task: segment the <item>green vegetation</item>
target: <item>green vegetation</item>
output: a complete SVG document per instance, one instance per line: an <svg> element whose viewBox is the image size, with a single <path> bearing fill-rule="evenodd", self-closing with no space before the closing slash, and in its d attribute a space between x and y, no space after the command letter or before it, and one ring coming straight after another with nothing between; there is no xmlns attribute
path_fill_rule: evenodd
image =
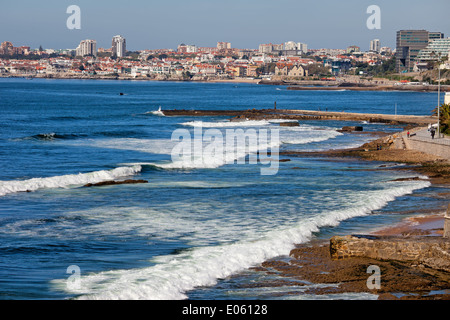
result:
<svg viewBox="0 0 450 320"><path fill-rule="evenodd" d="M331 75L331 73L328 68L320 64L311 64L306 67L307 71L308 71L308 75L313 76L327 76Z"/></svg>
<svg viewBox="0 0 450 320"><path fill-rule="evenodd" d="M450 135L450 104L442 104L439 111L440 115L440 129L441 133L443 133L447 135ZM438 109L437 107L433 110L433 114L436 115L438 114Z"/></svg>
<svg viewBox="0 0 450 320"><path fill-rule="evenodd" d="M376 77L386 77L395 73L395 56L394 56L388 60L384 61L382 64L376 65L370 65L367 63L356 63L355 68L356 66L356 74L360 74L361 71L365 74Z"/></svg>

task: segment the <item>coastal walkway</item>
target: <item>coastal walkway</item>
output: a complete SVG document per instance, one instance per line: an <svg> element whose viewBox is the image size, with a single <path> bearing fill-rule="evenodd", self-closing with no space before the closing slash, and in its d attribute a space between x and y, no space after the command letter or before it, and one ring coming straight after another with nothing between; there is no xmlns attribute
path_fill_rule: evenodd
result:
<svg viewBox="0 0 450 320"><path fill-rule="evenodd" d="M441 135L441 138L436 135L433 140L430 133L427 127L419 127L410 131L410 136L408 137L406 132L402 132L400 136L404 145L406 149L411 149L434 155L450 160L450 137Z"/></svg>

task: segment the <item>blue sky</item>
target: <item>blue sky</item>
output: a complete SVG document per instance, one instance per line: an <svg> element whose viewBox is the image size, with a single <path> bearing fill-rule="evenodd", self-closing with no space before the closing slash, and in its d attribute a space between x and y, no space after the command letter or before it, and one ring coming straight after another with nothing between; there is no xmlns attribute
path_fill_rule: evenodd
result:
<svg viewBox="0 0 450 320"><path fill-rule="evenodd" d="M358 45L364 50L368 49L370 40L377 38L381 40L381 45L395 47L395 32L401 29L422 29L445 32L445 36L450 36L450 0L307 0L161 0L157 1L131 0L126 1L108 0L2 0L0 15L0 42L11 41L16 46L27 45L33 48L39 47L59 49L74 48L84 39L96 39L99 47L109 48L114 35L120 34L127 38L127 49L132 50L167 48L176 48L179 43L194 44L201 46L216 46L217 41L227 41L237 48L257 48L260 43L280 43L291 41L307 43L309 48L345 48L351 45ZM68 30L65 22L69 16L65 11L69 5L78 5L81 10L81 30ZM365 12L369 5L378 5L381 10L381 30L369 30L366 26L366 22L370 15Z"/></svg>

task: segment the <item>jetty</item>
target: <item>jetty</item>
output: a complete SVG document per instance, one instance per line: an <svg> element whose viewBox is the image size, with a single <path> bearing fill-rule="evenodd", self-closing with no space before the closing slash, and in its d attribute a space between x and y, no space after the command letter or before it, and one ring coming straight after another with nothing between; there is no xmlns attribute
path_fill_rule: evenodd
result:
<svg viewBox="0 0 450 320"><path fill-rule="evenodd" d="M224 116L231 117L229 121L263 120L278 119L301 120L331 120L354 121L361 121L381 123L396 124L427 125L437 122L437 117L429 116L399 115L378 114L368 113L335 112L331 111L298 110L284 109L254 109L240 110L179 110L175 109L169 110L161 110L165 116L193 116L197 117L206 116Z"/></svg>

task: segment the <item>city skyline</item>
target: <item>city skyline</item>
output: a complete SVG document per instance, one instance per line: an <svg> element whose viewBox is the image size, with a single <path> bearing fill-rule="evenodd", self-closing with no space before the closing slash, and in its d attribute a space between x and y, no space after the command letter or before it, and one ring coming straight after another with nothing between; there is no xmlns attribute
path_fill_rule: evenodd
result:
<svg viewBox="0 0 450 320"><path fill-rule="evenodd" d="M131 51L149 49L176 48L180 43L193 44L207 47L215 46L218 41L231 42L233 47L255 49L262 43L284 43L290 41L306 43L310 49L331 48L345 48L352 45L360 46L362 50L368 50L371 40L380 38L381 46L395 47L395 31L403 29L423 29L450 34L445 12L450 11L450 2L442 0L432 0L427 2L399 0L395 4L388 1L348 0L344 4L329 0L325 0L318 3L302 3L290 0L271 2L265 0L223 1L192 0L188 2L173 0L161 2L151 2L140 0L124 3L117 1L66 1L44 0L37 3L30 0L6 1L0 14L0 41L12 41L16 46L27 45L34 48L73 49L84 39L96 39L98 47L110 48L113 35L123 35L127 40L127 49ZM81 30L71 30L66 27L66 21L70 15L66 13L67 7L73 4L78 5L81 10ZM379 5L381 12L381 29L370 30L365 24L370 15L366 11L371 4Z"/></svg>

